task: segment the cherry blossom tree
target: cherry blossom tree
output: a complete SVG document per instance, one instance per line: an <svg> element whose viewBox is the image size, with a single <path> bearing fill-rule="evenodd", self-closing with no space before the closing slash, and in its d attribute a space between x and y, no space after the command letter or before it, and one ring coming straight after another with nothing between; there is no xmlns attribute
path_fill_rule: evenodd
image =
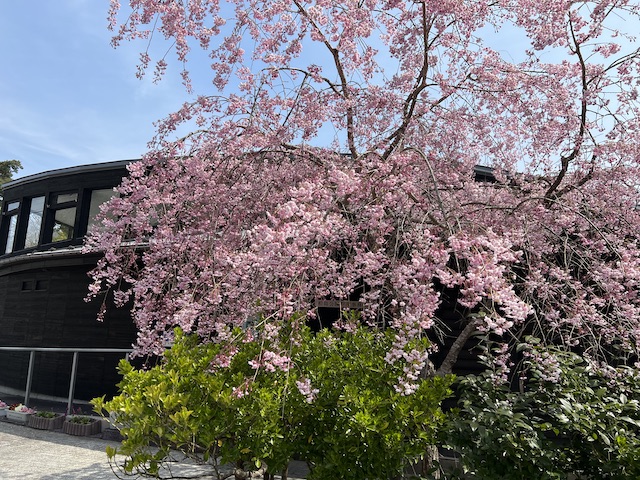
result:
<svg viewBox="0 0 640 480"><path fill-rule="evenodd" d="M89 240L87 248L106 253L93 275L92 295L110 291L121 304L132 301L140 353L159 352L175 326L215 341L231 341L233 327L264 323L273 334L295 311L318 323L317 300L357 300L362 307L360 317L347 315L337 323L348 331L357 320L396 332L396 347L387 361L402 359L411 365L398 387L409 394L428 361L426 354L409 348L409 339L429 335L442 352L434 367L439 373L449 373L466 341L477 332L511 346L528 334L581 353L595 361L636 361L640 336L640 263L638 193L640 182L640 126L637 103L640 53L634 44L640 6L636 1L500 0L491 1L303 0L131 0L126 8L112 0L110 17L115 43L146 38L138 75L154 68L158 80L168 70L172 52L153 58L154 45L170 42L185 85L185 105L160 123L151 150L142 161L130 164L130 174L106 209L103 232ZM287 363L285 347L274 343L261 361L276 369ZM211 84L201 88L195 79L210 68ZM176 131L191 131L176 139Z"/></svg>

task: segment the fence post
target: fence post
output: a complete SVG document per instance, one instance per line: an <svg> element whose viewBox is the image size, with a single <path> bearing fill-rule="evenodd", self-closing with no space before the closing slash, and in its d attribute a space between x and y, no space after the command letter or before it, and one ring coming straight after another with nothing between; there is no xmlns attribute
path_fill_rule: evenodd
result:
<svg viewBox="0 0 640 480"><path fill-rule="evenodd" d="M78 351L74 351L73 354L72 367L69 388L68 400L66 414L69 415L71 414L73 400L76 380L77 370L78 355Z"/></svg>
<svg viewBox="0 0 640 480"><path fill-rule="evenodd" d="M24 405L28 405L30 400L31 388L32 384L33 374L35 359L35 350L31 350L30 353L29 360L28 371L25 389Z"/></svg>

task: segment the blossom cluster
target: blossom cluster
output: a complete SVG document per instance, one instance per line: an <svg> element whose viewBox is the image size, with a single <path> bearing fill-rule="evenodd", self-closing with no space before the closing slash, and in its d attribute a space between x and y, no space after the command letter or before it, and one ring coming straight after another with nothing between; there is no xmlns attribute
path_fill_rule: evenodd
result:
<svg viewBox="0 0 640 480"><path fill-rule="evenodd" d="M248 361L250 366L255 369L263 368L268 372L274 372L278 370L285 372L291 368L291 360L288 356L279 354L269 350L263 350L257 359Z"/></svg>
<svg viewBox="0 0 640 480"><path fill-rule="evenodd" d="M394 329L396 347L388 362L407 362L397 388L408 393L430 359L412 354L410 342L427 334L442 351L443 366L456 358L470 336L479 332L508 343L525 332L600 359L612 353L622 358L638 358L640 340L640 211L636 202L640 180L640 111L636 79L640 76L640 53L631 46L633 32L622 32L616 18L640 19L640 5L630 0L584 2L513 0L505 2L323 1L310 4L280 0L271 2L194 0L186 3L134 0L119 22L119 2L112 2L111 19L115 41L153 37L153 28L174 41L179 62L186 70L193 40L209 53L216 95L198 95L160 123L150 152L130 172L107 207L100 234L88 239L87 250L105 253L93 275L90 296L110 290L119 306L131 301L139 353L161 353L166 335L177 325L210 341L231 342L234 328L250 329L251 318L266 318L265 342L271 342L283 320L300 311L324 327L317 301L358 301L361 321L373 328ZM490 29L502 34L506 24L523 36L524 49L507 56L484 37ZM250 366L273 372L291 369L287 355L272 344ZM335 326L354 331L354 317L342 316ZM232 350L213 361L219 368L229 364ZM539 358L553 379L552 359ZM192 127L192 133L175 140L175 132ZM161 76L168 67L163 57L156 70ZM154 62L143 55L142 72Z"/></svg>
<svg viewBox="0 0 640 480"><path fill-rule="evenodd" d="M300 393L304 396L307 403L313 403L316 397L320 390L312 387L311 382L308 378L303 378L296 381L296 385Z"/></svg>

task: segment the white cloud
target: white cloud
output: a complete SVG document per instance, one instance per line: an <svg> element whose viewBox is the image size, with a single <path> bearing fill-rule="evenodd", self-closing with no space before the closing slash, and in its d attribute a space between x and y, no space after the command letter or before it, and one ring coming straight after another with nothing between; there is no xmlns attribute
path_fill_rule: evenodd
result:
<svg viewBox="0 0 640 480"><path fill-rule="evenodd" d="M93 0L63 0L59 2L44 3L35 8L27 2L13 2L3 7L3 14L0 18L0 43L13 47L0 49L0 64L3 68L0 74L0 160L15 158L21 161L24 167L20 176L46 170L96 162L138 157L146 151L146 145L154 133L153 123L179 107L185 95L176 74L159 85L153 85L150 78L140 81L134 77L139 44L125 44L115 51L109 44L110 34L106 27L107 3Z"/></svg>

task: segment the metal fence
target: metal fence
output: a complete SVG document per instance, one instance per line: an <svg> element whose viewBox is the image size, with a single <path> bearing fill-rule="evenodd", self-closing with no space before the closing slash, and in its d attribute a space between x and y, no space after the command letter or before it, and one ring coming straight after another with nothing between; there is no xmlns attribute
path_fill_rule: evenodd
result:
<svg viewBox="0 0 640 480"><path fill-rule="evenodd" d="M132 349L106 348L67 348L45 347L16 347L0 346L0 351L29 352L29 362L25 389L24 404L28 405L30 399L36 352L63 353L72 353L73 355L69 386L67 408L67 416L71 413L73 404L77 372L79 353L118 353L127 354L132 352Z"/></svg>

